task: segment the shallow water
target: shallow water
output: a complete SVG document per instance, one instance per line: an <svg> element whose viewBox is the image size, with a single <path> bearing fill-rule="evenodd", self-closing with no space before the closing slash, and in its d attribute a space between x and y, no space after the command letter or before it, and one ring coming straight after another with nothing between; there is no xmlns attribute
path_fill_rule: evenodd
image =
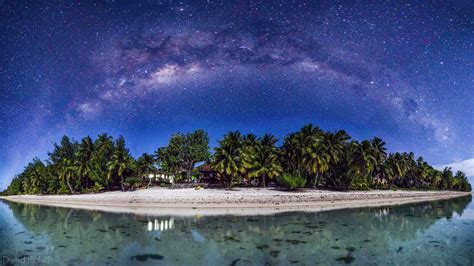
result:
<svg viewBox="0 0 474 266"><path fill-rule="evenodd" d="M122 265L139 264L194 265L244 265L255 264L304 265L327 264L380 265L394 264L439 265L474 265L474 205L471 201L471 196L456 199L389 207L366 208L310 213L295 212L268 216L260 216L160 217L119 214L22 204L0 201L0 256L3 264L33 263L38 264L101 264Z"/></svg>

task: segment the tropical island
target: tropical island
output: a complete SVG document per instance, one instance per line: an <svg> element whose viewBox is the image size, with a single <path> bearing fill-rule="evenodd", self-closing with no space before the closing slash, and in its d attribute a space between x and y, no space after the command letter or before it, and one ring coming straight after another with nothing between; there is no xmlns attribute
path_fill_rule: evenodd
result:
<svg viewBox="0 0 474 266"><path fill-rule="evenodd" d="M288 134L278 146L279 140L269 133L259 137L252 134L244 135L237 131L226 133L211 154L208 134L200 129L186 134L178 132L170 137L168 145L158 148L154 154L143 153L137 160L132 156L121 136L115 140L109 134L101 134L94 140L88 136L78 142L64 136L59 144L55 144L46 161L36 158L26 166L23 172L15 177L1 196L21 195L5 198L18 201L61 204L69 202L79 204L124 206L128 205L166 207L191 207L197 205L208 207L233 207L252 203L248 207L276 205L289 205L322 206L321 201L334 205L339 200L339 207L353 206L349 201L366 200L358 205L365 206L369 204L398 203L463 196L471 191L471 185L463 171L454 172L448 167L441 171L432 167L421 157L416 158L413 153L388 153L383 140L377 137L360 141L352 139L345 131L327 132L311 124L302 127L299 131ZM43 196L59 194L71 194L68 196ZM128 194L119 191L135 191Z"/></svg>

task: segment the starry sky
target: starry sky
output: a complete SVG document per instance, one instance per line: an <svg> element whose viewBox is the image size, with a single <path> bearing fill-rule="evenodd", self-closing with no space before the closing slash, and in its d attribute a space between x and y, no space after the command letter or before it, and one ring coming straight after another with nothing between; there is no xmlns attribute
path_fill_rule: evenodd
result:
<svg viewBox="0 0 474 266"><path fill-rule="evenodd" d="M0 0L0 157L0 189L5 188L12 178L35 156L45 159L53 144L66 134L75 138L107 132L115 136L123 135L133 155L154 151L165 143L173 132L203 128L209 132L212 146L226 131L233 130L257 134L270 132L281 138L307 123L314 123L326 130L344 129L356 139L380 136L387 142L389 151L412 151L439 167L450 164L474 177L474 3L470 1L390 1L277 1L133 1L133 4L108 0L95 3L67 2L12 1Z"/></svg>

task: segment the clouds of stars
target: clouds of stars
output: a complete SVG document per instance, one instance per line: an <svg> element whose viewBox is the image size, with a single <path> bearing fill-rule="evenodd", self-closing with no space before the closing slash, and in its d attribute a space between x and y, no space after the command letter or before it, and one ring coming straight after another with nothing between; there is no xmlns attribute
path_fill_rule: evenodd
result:
<svg viewBox="0 0 474 266"><path fill-rule="evenodd" d="M3 13L2 23L4 55L2 59L1 80L2 90L0 121L3 162L0 166L3 181L9 179L32 155L44 156L48 146L62 134L93 135L101 131L123 134L135 144L131 151L137 153L154 148L173 131L204 127L217 139L225 130L236 129L257 132L271 131L280 136L306 122L314 122L328 129L344 128L357 137L381 136L391 142L393 150L415 150L437 163L447 163L454 160L474 157L473 128L473 110L468 99L474 96L472 65L474 61L472 7L469 3L367 4L326 4L309 2L239 3L213 2L198 4L179 2L145 2L129 5L110 2L91 5L50 5L4 2L0 7Z"/></svg>

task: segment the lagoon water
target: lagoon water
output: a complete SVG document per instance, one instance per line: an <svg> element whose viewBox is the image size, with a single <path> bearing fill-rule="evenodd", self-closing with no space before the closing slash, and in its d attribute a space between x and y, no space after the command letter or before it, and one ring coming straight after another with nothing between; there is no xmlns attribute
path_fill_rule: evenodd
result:
<svg viewBox="0 0 474 266"><path fill-rule="evenodd" d="M150 264L175 265L317 265L349 264L358 265L407 265L474 265L474 206L470 196L455 199L399 206L351 209L315 213L295 212L266 216L222 216L168 217L141 216L22 204L0 201L0 257L3 264L14 264L31 263L35 264L112 265Z"/></svg>

